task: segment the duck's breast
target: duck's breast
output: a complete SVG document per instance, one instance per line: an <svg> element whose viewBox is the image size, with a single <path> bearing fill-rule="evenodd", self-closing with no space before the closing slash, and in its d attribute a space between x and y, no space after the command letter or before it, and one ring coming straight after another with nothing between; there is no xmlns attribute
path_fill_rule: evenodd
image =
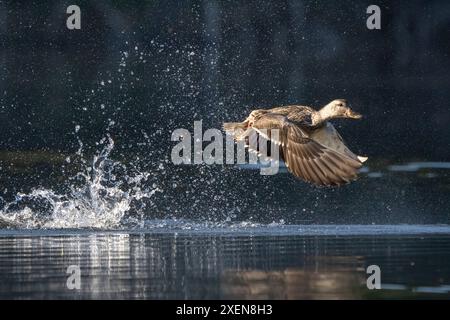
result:
<svg viewBox="0 0 450 320"><path fill-rule="evenodd" d="M357 157L345 144L342 138L339 134L335 128L331 123L327 122L326 125L310 133L310 138L325 146L338 152L346 155L354 159L359 161Z"/></svg>

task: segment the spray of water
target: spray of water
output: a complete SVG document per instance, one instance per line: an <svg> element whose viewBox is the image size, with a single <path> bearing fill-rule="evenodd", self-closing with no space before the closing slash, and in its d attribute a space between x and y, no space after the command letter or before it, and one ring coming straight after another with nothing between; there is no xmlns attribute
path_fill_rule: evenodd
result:
<svg viewBox="0 0 450 320"><path fill-rule="evenodd" d="M6 204L0 212L0 219L12 227L29 228L86 228L111 229L123 227L142 226L144 222L143 211L146 205L145 201L149 201L153 194L159 190L156 186L146 187L146 182L151 174L146 172L140 172L134 168L130 171L124 164L110 159L110 154L114 147L114 140L109 135L100 142L104 149L94 155L92 161L88 162L83 156L83 146L81 142L77 155L81 156L82 170L68 180L67 192L59 193L53 190L38 188L27 194L19 193L14 201Z"/></svg>

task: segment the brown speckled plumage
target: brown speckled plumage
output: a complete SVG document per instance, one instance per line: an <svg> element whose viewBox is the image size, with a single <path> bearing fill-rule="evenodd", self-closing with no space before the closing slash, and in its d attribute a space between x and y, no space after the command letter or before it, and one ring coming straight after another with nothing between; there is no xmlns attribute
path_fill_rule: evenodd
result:
<svg viewBox="0 0 450 320"><path fill-rule="evenodd" d="M238 140L256 133L261 143L265 139L278 145L280 149L280 154L290 172L302 179L313 184L325 186L341 185L356 179L358 170L367 158L357 156L346 147L343 140L334 127L328 120L335 118L351 118L360 119L360 115L347 108L345 100L338 99L333 101L318 111L310 107L297 105L254 110L244 122L238 123L224 123L224 129L229 132L233 132L237 129L244 129L244 134L234 136ZM279 129L279 138L277 141L270 133L271 129Z"/></svg>

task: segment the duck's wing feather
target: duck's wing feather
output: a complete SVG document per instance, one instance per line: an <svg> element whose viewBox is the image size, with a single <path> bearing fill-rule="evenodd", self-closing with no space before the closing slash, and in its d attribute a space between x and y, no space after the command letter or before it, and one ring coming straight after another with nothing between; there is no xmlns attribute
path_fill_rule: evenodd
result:
<svg viewBox="0 0 450 320"><path fill-rule="evenodd" d="M328 122L326 125L321 128L316 130L310 134L310 138L321 144L325 146L349 157L353 159L358 160L357 155L352 152L345 144L343 139L332 124Z"/></svg>
<svg viewBox="0 0 450 320"><path fill-rule="evenodd" d="M355 154L346 146L345 142L342 137L331 123L327 122L326 126L313 131L310 135L310 138L323 145L338 152L363 163L368 159L367 157L359 156Z"/></svg>
<svg viewBox="0 0 450 320"><path fill-rule="evenodd" d="M262 137L280 146L280 152L287 166L289 171L299 178L317 185L323 185L328 186L345 184L357 178L357 171L363 165L359 161L340 153L317 142L309 137L309 135L298 126L282 115L269 113L263 116L253 124L253 129L257 131ZM278 129L279 133L278 137L270 132L273 129Z"/></svg>

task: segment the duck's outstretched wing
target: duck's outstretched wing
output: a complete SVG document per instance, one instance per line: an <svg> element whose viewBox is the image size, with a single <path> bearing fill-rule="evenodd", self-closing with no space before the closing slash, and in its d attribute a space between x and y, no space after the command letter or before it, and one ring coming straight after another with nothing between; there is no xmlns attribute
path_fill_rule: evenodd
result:
<svg viewBox="0 0 450 320"><path fill-rule="evenodd" d="M287 119L285 116L276 114L266 114L256 121L252 127L259 133L261 137L279 145L281 154L289 171L298 177L308 182L318 185L328 186L345 184L357 178L358 169L363 165L360 161L356 160L327 147L313 140L299 127ZM278 137L271 132L272 129L279 129Z"/></svg>

